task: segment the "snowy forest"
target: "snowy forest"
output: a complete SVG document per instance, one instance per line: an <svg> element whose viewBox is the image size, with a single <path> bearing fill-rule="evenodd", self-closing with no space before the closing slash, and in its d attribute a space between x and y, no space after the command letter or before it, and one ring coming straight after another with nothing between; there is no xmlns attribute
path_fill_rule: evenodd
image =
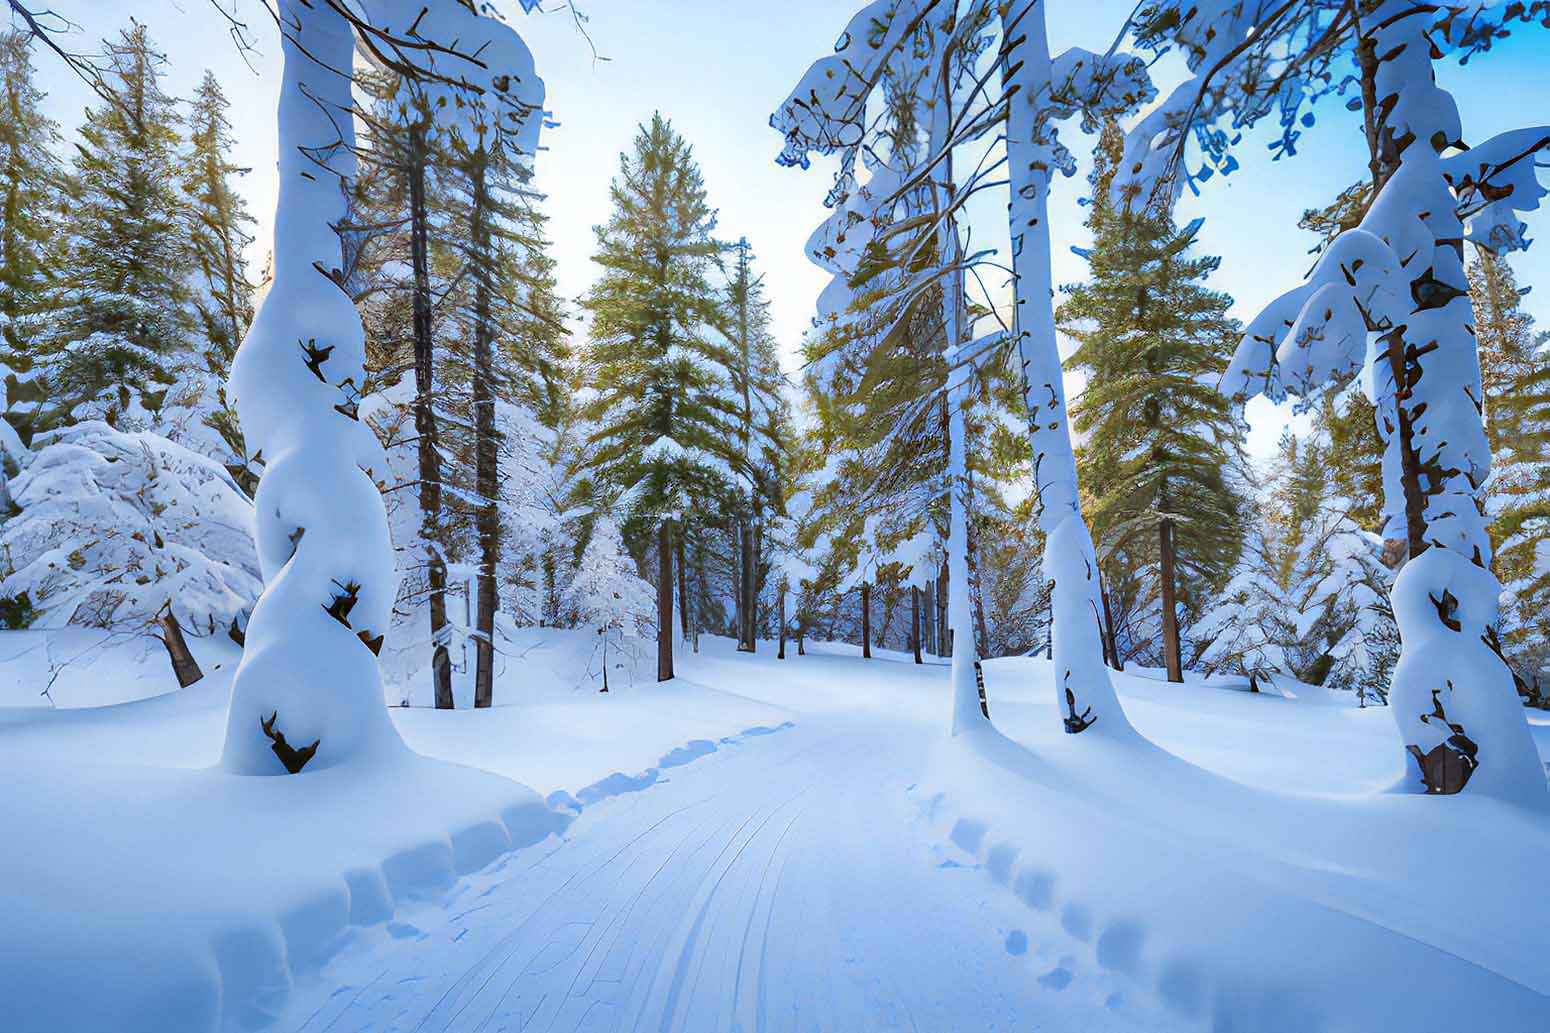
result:
<svg viewBox="0 0 1550 1033"><path fill-rule="evenodd" d="M254 1030L966 1030L1550 1030L1550 754L1550 319L1542 201L1550 190L1550 2L1389 0L799 0L790 9L706 0L193 0L187 5L10 1L0 33L0 805L0 1026L23 1033Z"/></svg>

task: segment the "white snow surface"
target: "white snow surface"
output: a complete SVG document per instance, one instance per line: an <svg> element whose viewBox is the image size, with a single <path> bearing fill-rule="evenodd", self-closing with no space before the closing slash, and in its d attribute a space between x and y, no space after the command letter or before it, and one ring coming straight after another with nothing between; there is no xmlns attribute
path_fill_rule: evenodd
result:
<svg viewBox="0 0 1550 1033"><path fill-rule="evenodd" d="M1536 908L1550 835L1542 816L1484 796L1428 797L1386 791L1404 771L1392 717L1343 693L1293 686L1286 698L1133 670L1112 677L1138 738L1063 735L1045 660L985 661L993 726L950 738L948 668L879 649L869 662L850 647L809 643L809 655L777 661L768 642L750 657L707 635L670 684L618 680L609 696L596 694L584 668L595 633L525 629L487 711L391 710L410 753L396 766L334 768L290 778L241 778L218 769L230 662L192 688L125 705L68 711L35 706L0 710L8 847L0 856L7 936L0 938L0 989L11 1030L695 1030L1385 1030L1550 1028L1549 928ZM132 679L141 654L124 649L97 664L102 680ZM1550 718L1529 711L1541 753L1550 752Z"/></svg>

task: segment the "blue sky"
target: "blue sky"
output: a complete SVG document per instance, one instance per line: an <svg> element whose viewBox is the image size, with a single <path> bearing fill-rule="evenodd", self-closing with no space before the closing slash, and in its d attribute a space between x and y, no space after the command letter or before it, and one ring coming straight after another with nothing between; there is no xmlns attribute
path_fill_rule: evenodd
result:
<svg viewBox="0 0 1550 1033"><path fill-rule="evenodd" d="M547 13L511 17L534 51L558 128L547 134L538 176L548 202L562 294L577 296L592 282L592 225L606 218L608 184L637 124L661 109L693 145L726 237L748 236L766 274L780 340L791 365L826 275L804 259L803 243L824 214L821 203L833 170L818 163L806 172L778 167L772 161L782 142L766 120L811 62L827 52L860 0L580 0L600 62L555 0L546 0ZM1249 319L1264 302L1298 282L1308 265L1312 238L1295 227L1302 210L1325 202L1364 172L1365 152L1355 116L1326 102L1294 159L1267 160L1268 131L1249 138L1240 149L1241 170L1181 202L1180 220L1202 215L1201 249L1223 257L1213 285L1235 297L1238 317ZM56 6L82 29L72 47L84 50L136 17L169 56L169 90L187 96L207 66L215 70L232 102L239 161L253 168L242 184L261 225L251 258L257 268L266 254L275 181L274 105L279 51L275 29L257 0L234 0L260 41L251 71L226 36L226 23L204 0L57 0ZM1438 76L1458 99L1468 139L1479 140L1505 128L1550 122L1550 32L1528 27L1463 69L1448 64ZM1108 0L1049 0L1051 47L1105 48L1132 5ZM1086 242L1078 199L1085 193L1085 165L1075 178L1056 183L1051 213L1057 283L1083 279L1086 264L1069 250ZM90 93L46 53L37 60L53 115L68 134L78 123ZM1544 285L1527 299L1527 307L1550 326L1550 242L1513 258L1521 284ZM1250 410L1253 452L1268 454L1290 413L1258 404ZM1092 145L1073 123L1062 134L1070 149L1083 155ZM1533 212L1530 235L1550 235L1550 219ZM1167 85L1166 65L1156 75Z"/></svg>

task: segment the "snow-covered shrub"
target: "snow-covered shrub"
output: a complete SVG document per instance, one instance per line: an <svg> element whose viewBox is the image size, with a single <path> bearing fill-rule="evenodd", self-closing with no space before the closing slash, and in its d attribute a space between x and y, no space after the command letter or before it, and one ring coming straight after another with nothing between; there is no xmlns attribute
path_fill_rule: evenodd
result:
<svg viewBox="0 0 1550 1033"><path fill-rule="evenodd" d="M169 609L183 629L199 636L225 631L254 605L262 586L252 536L252 505L221 464L149 432L124 432L94 420L38 435L20 473L10 483L15 514L0 529L0 596L10 621L24 618L35 626L56 627L74 624L143 634Z"/></svg>
<svg viewBox="0 0 1550 1033"><path fill-rule="evenodd" d="M636 639L654 626L656 601L654 589L637 575L634 562L625 551L617 523L609 515L601 515L594 521L591 537L584 551L567 594L567 602L583 625L595 628L601 639L603 674L603 691L607 691L608 646L629 649L626 640Z"/></svg>

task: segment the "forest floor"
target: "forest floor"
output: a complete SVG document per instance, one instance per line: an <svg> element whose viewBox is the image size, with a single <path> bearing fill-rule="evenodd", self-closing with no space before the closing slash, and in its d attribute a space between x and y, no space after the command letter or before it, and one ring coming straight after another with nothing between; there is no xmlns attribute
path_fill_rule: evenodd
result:
<svg viewBox="0 0 1550 1033"><path fill-rule="evenodd" d="M624 683L603 697L574 673L584 642L551 632L529 643L496 692L511 704L481 713L394 709L401 732L414 750L520 780L549 802L555 826L507 821L512 849L394 893L385 913L340 922L307 953L245 975L242 942L215 952L223 995L214 1013L153 1005L154 1014L114 1014L114 1029L256 1028L303 1033L404 1030L923 1030L1550 1030L1550 922L1538 907L1550 845L1550 819L1464 798L1441 800L1384 792L1402 771L1391 720L1383 708L1356 709L1348 695L1308 689L1292 699L1195 684L1170 686L1144 670L1116 677L1127 712L1144 738L1061 735L1046 662L1015 659L985 665L995 730L950 739L945 668L885 652L866 662L845 646L821 646L779 662L765 643L754 657L708 637L671 684ZM0 712L0 764L27 763L34 786L51 750L129 765L151 740L192 769L215 761L224 714L218 674L210 685L105 710ZM50 955L53 944L11 940L33 963L0 965L0 998L42 1001L25 977L70 960ZM91 969L147 949L133 938L108 944L71 970L86 1001L116 985ZM90 928L105 893L42 894L53 923ZM194 980L171 954L139 974L172 989ZM136 862L86 826L74 846L106 853L104 870ZM256 875L225 855L210 860L235 889ZM218 911L172 873L161 892ZM52 1030L44 1002L16 1028ZM6 891L20 900L28 887L0 861ZM42 827L22 806L15 830ZM1542 753L1550 753L1550 724L1537 724ZM162 900L137 903L149 923ZM296 909L279 921L291 944Z"/></svg>

